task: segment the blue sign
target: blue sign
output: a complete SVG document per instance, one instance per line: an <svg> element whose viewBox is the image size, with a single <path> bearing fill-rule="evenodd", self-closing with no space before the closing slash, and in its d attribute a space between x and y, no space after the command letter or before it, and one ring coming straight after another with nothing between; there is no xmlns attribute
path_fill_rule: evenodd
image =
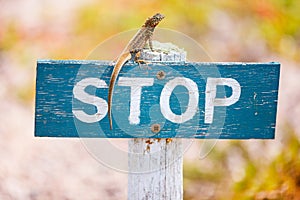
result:
<svg viewBox="0 0 300 200"><path fill-rule="evenodd" d="M108 86L113 67L113 63L102 61L69 61L39 60L37 64L35 123L35 136L48 137L80 137L103 138L214 138L227 139L274 139L275 132L280 68L280 63L211 63L173 62L166 63L156 62L151 63L144 67L132 62L127 63L121 71L114 90L112 108L113 127L111 131L107 114L108 106L107 102Z"/></svg>

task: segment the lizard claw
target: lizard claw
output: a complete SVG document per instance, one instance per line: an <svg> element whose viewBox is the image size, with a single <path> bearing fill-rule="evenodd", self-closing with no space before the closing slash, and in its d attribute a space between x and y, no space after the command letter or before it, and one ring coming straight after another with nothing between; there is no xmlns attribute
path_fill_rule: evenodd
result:
<svg viewBox="0 0 300 200"><path fill-rule="evenodd" d="M137 60L134 62L137 62L139 66L139 68L141 68L142 70L142 68L146 70L151 70L151 66L150 68L148 64L150 63L148 62L147 62L144 60Z"/></svg>

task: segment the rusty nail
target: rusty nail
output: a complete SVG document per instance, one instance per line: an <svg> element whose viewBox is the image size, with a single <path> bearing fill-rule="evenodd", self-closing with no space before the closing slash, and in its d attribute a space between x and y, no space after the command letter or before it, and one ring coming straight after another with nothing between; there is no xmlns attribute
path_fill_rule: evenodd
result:
<svg viewBox="0 0 300 200"><path fill-rule="evenodd" d="M165 78L165 74L166 75L164 71L161 71L157 72L157 76L156 74L157 79L161 80Z"/></svg>
<svg viewBox="0 0 300 200"><path fill-rule="evenodd" d="M160 130L160 124L152 124L151 127L151 131L154 133L156 133L160 132L161 128Z"/></svg>

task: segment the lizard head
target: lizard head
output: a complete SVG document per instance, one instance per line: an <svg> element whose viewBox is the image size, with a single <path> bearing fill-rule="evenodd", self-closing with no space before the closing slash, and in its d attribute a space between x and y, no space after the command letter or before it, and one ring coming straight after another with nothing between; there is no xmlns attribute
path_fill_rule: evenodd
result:
<svg viewBox="0 0 300 200"><path fill-rule="evenodd" d="M164 19L164 15L163 15L159 13L156 14L150 18L147 19L144 25L144 27L153 27L153 28L157 26L162 19Z"/></svg>

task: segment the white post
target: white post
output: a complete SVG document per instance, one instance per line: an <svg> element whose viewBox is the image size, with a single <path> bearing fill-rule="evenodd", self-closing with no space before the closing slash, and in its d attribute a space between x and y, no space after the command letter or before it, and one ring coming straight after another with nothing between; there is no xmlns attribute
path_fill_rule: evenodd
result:
<svg viewBox="0 0 300 200"><path fill-rule="evenodd" d="M183 150L182 139L133 139L129 141L129 146L128 163L129 167L128 182L128 200L183 200ZM174 51L173 45L171 52L168 46L162 46L166 44L158 44L164 49L163 53L152 52L145 50L142 53L143 59L159 61L185 61L186 53L182 51Z"/></svg>

